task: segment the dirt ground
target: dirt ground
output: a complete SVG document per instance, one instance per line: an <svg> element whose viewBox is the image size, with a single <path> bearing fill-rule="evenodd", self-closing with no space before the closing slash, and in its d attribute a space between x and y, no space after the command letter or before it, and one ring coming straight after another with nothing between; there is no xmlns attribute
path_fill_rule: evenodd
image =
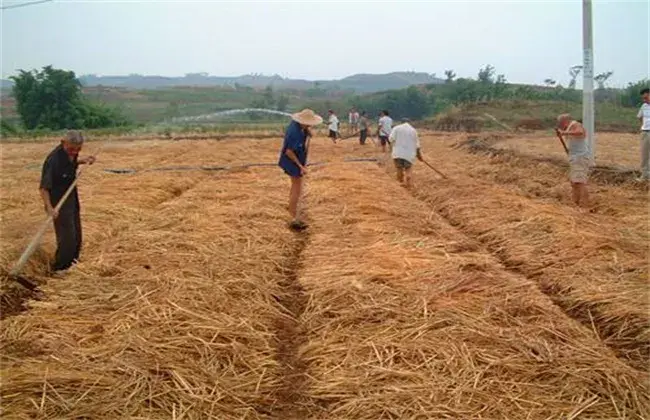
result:
<svg viewBox="0 0 650 420"><path fill-rule="evenodd" d="M303 209L311 228L299 235L286 229L289 180L276 165L281 139L261 139L96 141L87 144L83 153L99 152L97 164L84 169L79 181L84 239L81 262L61 278L47 278L44 270L55 249L52 230L22 273L40 285L40 294L29 293L5 276L1 282L2 418L368 419L439 418L641 419L650 417L649 363L650 355L648 256L650 241L647 186L634 181L633 173L614 171L619 166L634 170L639 148L633 135L599 134L597 164L607 167L591 181L592 207L586 212L572 206L563 152L556 138L540 135L425 133L421 137L425 159L449 177L445 180L420 162L414 166L415 186L410 192L396 183L392 161L371 143L361 147L353 138L334 145L324 137L313 139ZM2 238L1 267L6 274L45 218L37 191L41 164L54 142L2 144L0 222Z"/></svg>

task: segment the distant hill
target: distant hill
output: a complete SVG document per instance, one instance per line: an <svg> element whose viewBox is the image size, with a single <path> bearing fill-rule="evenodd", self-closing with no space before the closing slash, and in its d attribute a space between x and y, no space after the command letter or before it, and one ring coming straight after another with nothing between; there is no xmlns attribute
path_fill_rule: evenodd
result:
<svg viewBox="0 0 650 420"><path fill-rule="evenodd" d="M369 93L386 90L403 88L413 85L443 83L443 80L427 73L417 72L395 72L386 74L357 74L337 80L320 80L312 81L308 80L284 78L278 75L269 76L252 74L235 77L226 77L212 76L205 73L191 73L181 77L169 77L132 74L127 76L111 76L83 75L78 77L84 86L102 86L119 87L135 89L149 89L184 86L208 87L236 85L255 88L263 88L270 85L277 89L293 89L300 90L315 89L351 91L357 93ZM11 88L13 82L6 80L1 80L3 89Z"/></svg>

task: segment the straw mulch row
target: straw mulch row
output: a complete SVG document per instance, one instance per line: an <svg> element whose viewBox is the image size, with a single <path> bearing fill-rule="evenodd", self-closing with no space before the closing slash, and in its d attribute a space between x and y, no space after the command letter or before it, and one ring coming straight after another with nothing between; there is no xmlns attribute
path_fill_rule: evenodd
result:
<svg viewBox="0 0 650 420"><path fill-rule="evenodd" d="M650 359L650 336L647 251L650 243L643 193L619 187L604 186L592 191L600 203L607 203L610 211L592 214L583 212L554 200L527 198L518 187L528 182L552 185L567 183L565 177L558 179L549 174L520 166L492 163L486 158L451 149L444 143L429 138L423 145L430 156L445 156L432 162L450 176L452 180L442 180L421 165L416 168L419 186L416 194L465 232L481 241L511 270L522 273L535 281L567 313L589 327L622 358L637 368L646 370ZM510 172L513 187L505 188L489 182L490 176L506 176Z"/></svg>
<svg viewBox="0 0 650 420"><path fill-rule="evenodd" d="M568 160L566 155L558 157L556 153L549 152L512 149L507 147L508 143L507 136L493 135L470 136L457 142L453 147L476 154L489 156L489 160L482 162L485 169L480 172L472 170L475 174L499 184L514 186L531 198L549 198L570 204L570 195L566 193L568 183L547 182L554 180L566 180L568 171ZM618 201L627 199L625 192L629 195L635 194L638 201L638 191L648 191L647 184L636 181L638 174L634 169L626 168L619 165L606 165L598 158L598 164L592 170L590 176L591 189L597 192L609 186L617 185L627 187L618 191L622 197L616 197ZM610 212L609 202L599 202L596 194L595 210L599 212ZM528 172L543 173L549 177L545 180L536 179L526 176ZM513 166L513 169L503 166L501 170L494 171L496 166L502 164ZM526 139L518 139L524 144ZM610 194L615 191L608 190ZM523 173L518 173L517 168Z"/></svg>
<svg viewBox="0 0 650 420"><path fill-rule="evenodd" d="M639 168L639 134L615 133L607 133L599 132L596 137L596 160L600 164L619 166L635 169ZM566 155L559 141L551 130L544 133L508 135L504 141L497 143L495 147L513 150L519 153L556 158L566 160Z"/></svg>
<svg viewBox="0 0 650 420"><path fill-rule="evenodd" d="M276 323L288 315L275 299L283 294L280 279L286 251L294 238L284 227L286 180L278 174L247 172L212 176L192 174L145 174L134 177L107 174L91 170L81 183L85 244L81 263L63 278L50 280L43 287L47 299L30 303L30 310L2 320L2 417L19 419L122 418L188 418L192 419L267 418L273 411L282 382L282 367L277 358ZM10 230L14 239L22 238L23 243L2 249L2 265L17 258L33 227L18 218L2 220L3 234ZM145 152L139 157L125 153L125 158L142 165L156 162L156 156ZM29 204L29 221L40 220L38 201ZM33 190L39 173L26 176L23 188ZM31 275L38 275L42 267L33 262L26 271ZM43 245L48 254L52 252L52 234ZM12 185L9 193L14 199L21 194Z"/></svg>
<svg viewBox="0 0 650 420"><path fill-rule="evenodd" d="M309 214L313 222L309 246L305 249L299 279L309 300L301 318L308 342L299 351L307 367L308 386L302 408L314 419L445 418L589 418L594 419L643 418L650 413L650 406L642 375L622 362L584 327L566 316L529 279L509 273L473 240L456 231L426 205L386 178L384 170L372 164L365 166L330 166L311 172L309 183Z"/></svg>

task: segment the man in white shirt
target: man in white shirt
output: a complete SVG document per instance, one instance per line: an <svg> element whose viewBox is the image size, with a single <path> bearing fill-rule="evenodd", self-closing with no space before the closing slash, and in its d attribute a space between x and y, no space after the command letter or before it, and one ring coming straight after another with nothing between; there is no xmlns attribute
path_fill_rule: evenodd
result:
<svg viewBox="0 0 650 420"><path fill-rule="evenodd" d="M645 88L640 92L643 100L643 102L637 115L642 125L641 128L641 176L640 180L650 180L650 88Z"/></svg>
<svg viewBox="0 0 650 420"><path fill-rule="evenodd" d="M336 140L339 136L339 121L333 110L330 109L328 112L329 114L328 124L329 134L329 139L330 137L335 144Z"/></svg>
<svg viewBox="0 0 650 420"><path fill-rule="evenodd" d="M420 149L420 144L417 132L409 123L407 118L404 118L400 124L393 128L389 136L389 141L392 147L392 156L397 172L397 180L409 189L412 187L412 164L416 158L422 161L422 157Z"/></svg>
<svg viewBox="0 0 650 420"><path fill-rule="evenodd" d="M389 141L389 137L391 133L393 120L391 119L387 110L382 110L380 113L380 117L378 123L378 137L379 137L382 149L382 153L386 151L386 145Z"/></svg>

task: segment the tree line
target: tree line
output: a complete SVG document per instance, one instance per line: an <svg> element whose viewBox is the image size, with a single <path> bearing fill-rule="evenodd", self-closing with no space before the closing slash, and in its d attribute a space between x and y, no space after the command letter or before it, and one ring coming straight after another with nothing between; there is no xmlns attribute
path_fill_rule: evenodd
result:
<svg viewBox="0 0 650 420"><path fill-rule="evenodd" d="M12 94L16 101L17 112L24 128L28 130L45 129L53 130L72 129L89 129L122 126L128 125L130 121L118 110L101 104L92 102L84 97L81 84L74 72L56 69L51 66L44 66L41 71L35 70L29 71L21 70L18 75L10 77L14 82ZM2 130L10 132L15 129L4 124Z"/></svg>
<svg viewBox="0 0 650 420"><path fill-rule="evenodd" d="M493 66L487 65L478 71L476 78L457 78L454 70L446 70L444 83L411 86L404 89L387 91L368 95L348 94L323 98L313 98L313 92L298 92L291 90L275 92L270 85L251 100L249 106L283 111L309 107L323 115L331 108L342 114L352 107L365 111L374 116L384 109L390 110L392 116L420 119L445 111L451 107L497 100L558 101L578 104L582 99L582 92L576 89L576 81L583 67L575 65L569 69L570 81L567 87L563 87L550 78L544 80L545 86L520 85L508 83L505 76L497 73ZM133 123L118 110L92 101L84 96L81 83L74 72L46 66L42 70L20 71L18 75L11 77L14 83L12 92L23 127L28 130L43 129L57 130L66 129L87 129L126 126ZM624 107L634 107L640 105L639 91L650 84L648 79L629 84L625 89L609 89L605 84L614 72L610 71L596 75L595 79L597 86L595 97L598 102L611 102ZM16 129L4 122L0 128L5 133Z"/></svg>
<svg viewBox="0 0 650 420"><path fill-rule="evenodd" d="M493 66L487 65L478 71L476 78L457 78L454 70L445 70L445 83L413 86L404 89L378 93L370 95L354 95L338 101L329 99L324 101L307 103L321 113L332 107L345 110L351 107L366 111L372 115L377 115L381 109L388 109L397 118L406 116L415 119L419 119L442 112L454 106L461 106L476 103L495 101L559 101L569 103L581 103L583 91L576 89L576 81L582 68L581 66L574 66L569 69L571 80L566 88L549 78L544 81L546 86L522 85L508 83L505 76L497 73ZM645 79L628 85L625 89L607 89L606 82L613 74L612 70L595 76L596 85L595 98L596 102L609 102L624 107L636 107L641 105L639 90L650 85L650 80Z"/></svg>

